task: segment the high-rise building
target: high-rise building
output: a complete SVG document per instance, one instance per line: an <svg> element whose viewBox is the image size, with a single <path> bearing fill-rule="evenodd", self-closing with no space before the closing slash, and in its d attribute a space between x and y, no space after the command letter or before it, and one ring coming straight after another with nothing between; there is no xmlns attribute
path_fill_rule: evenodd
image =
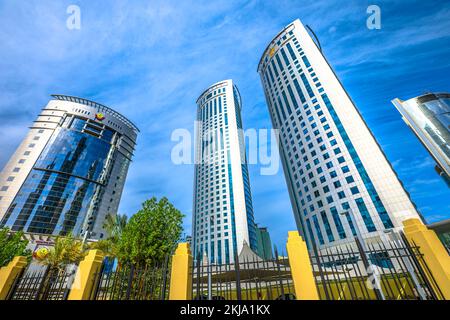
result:
<svg viewBox="0 0 450 320"><path fill-rule="evenodd" d="M272 244L269 232L268 231L267 227L257 227L256 231L257 231L258 252L257 252L260 257L266 260L269 260L273 258Z"/></svg>
<svg viewBox="0 0 450 320"><path fill-rule="evenodd" d="M88 235L92 238L102 238L105 234L103 227L105 217L109 214L113 215L117 212L128 169L133 153L138 131L137 127L123 116L110 108L95 102L80 98L63 95L52 95L53 99L45 106L30 128L29 132L0 174L0 226L6 226L15 231L23 230L30 233L60 235L71 233L75 235Z"/></svg>
<svg viewBox="0 0 450 320"><path fill-rule="evenodd" d="M446 182L450 185L450 94L444 93L436 94L430 93L404 101L397 98L391 101L401 114L403 119L419 139L437 163L436 171L443 177Z"/></svg>
<svg viewBox="0 0 450 320"><path fill-rule="evenodd" d="M202 256L206 252L211 262L223 263L233 261L235 255L239 254L245 241L255 252L257 249L256 228L254 223L252 201L241 117L242 102L238 89L230 79L213 84L199 96L197 102L196 155L193 218L193 244L195 257Z"/></svg>
<svg viewBox="0 0 450 320"><path fill-rule="evenodd" d="M266 96L273 127L280 130L279 149L293 209L299 230L306 239L310 249L313 242L320 248L342 243L351 239L359 232L363 237L375 239L381 237L384 229L402 228L402 220L420 216L383 152L352 101L317 45L300 21L296 20L278 33L265 50L259 63L258 69Z"/></svg>

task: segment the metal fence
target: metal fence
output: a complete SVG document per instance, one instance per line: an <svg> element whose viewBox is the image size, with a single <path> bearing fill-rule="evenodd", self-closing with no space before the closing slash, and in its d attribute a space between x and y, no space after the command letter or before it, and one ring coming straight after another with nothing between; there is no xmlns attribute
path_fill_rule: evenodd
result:
<svg viewBox="0 0 450 320"><path fill-rule="evenodd" d="M256 256L246 258L235 258L234 263L216 264L208 264L206 259L198 258L194 260L190 271L192 274L192 296L194 300L290 300L295 299L295 294L289 264L288 258L283 255L279 257L276 252L276 259L264 260Z"/></svg>
<svg viewBox="0 0 450 320"><path fill-rule="evenodd" d="M442 296L437 285L420 252L420 248L413 244L409 244L404 235L400 234L401 238L394 241L386 240L362 244L357 237L354 242L318 251L315 245L310 255L313 267L313 271L319 293L321 299L330 300L370 300L374 299L385 300L408 300L412 299L433 300Z"/></svg>
<svg viewBox="0 0 450 320"><path fill-rule="evenodd" d="M108 268L108 263L104 262L99 273L96 274L94 280L94 287L90 299L93 300L164 300L168 299L169 290L170 262L170 256L167 256L163 262L141 267L137 267L133 265L120 265L113 269Z"/></svg>
<svg viewBox="0 0 450 320"><path fill-rule="evenodd" d="M52 270L48 267L39 271L31 271L29 268L17 276L7 297L8 300L66 300L70 290L70 286L71 274L65 270L58 270L60 269Z"/></svg>

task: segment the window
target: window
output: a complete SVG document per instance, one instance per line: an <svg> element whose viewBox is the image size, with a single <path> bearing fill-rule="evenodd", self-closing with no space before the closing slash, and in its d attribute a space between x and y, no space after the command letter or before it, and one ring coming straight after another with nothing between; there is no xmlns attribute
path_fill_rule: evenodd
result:
<svg viewBox="0 0 450 320"><path fill-rule="evenodd" d="M328 218L325 211L321 211L321 216L323 223L324 226L326 231L329 242L333 242L334 241L334 237L332 231Z"/></svg>
<svg viewBox="0 0 450 320"><path fill-rule="evenodd" d="M20 164L21 164L25 163L25 159L21 159L17 162Z"/></svg>
<svg viewBox="0 0 450 320"><path fill-rule="evenodd" d="M7 182L8 180L9 182L14 180L15 177L14 176L10 176L7 178Z"/></svg>
<svg viewBox="0 0 450 320"><path fill-rule="evenodd" d="M359 198L355 200L366 227L369 232L373 232L377 230L376 229L372 219L368 210L362 198Z"/></svg>
<svg viewBox="0 0 450 320"><path fill-rule="evenodd" d="M7 186L2 186L0 190L1 191L7 191L9 187Z"/></svg>
<svg viewBox="0 0 450 320"><path fill-rule="evenodd" d="M19 172L20 170L20 168L19 167L15 167L13 170L13 172Z"/></svg>
<svg viewBox="0 0 450 320"><path fill-rule="evenodd" d="M344 179L346 179L347 183L353 183L354 182L354 178L352 176L348 176Z"/></svg>
<svg viewBox="0 0 450 320"><path fill-rule="evenodd" d="M353 187L350 189L353 195L358 194L359 194L359 190L356 186L354 187Z"/></svg>

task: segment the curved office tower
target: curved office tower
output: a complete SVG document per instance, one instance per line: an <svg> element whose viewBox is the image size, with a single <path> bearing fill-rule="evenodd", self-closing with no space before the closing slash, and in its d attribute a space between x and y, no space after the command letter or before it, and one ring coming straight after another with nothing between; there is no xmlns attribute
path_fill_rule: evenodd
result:
<svg viewBox="0 0 450 320"><path fill-rule="evenodd" d="M88 235L93 238L100 238L104 237L103 224L106 214L116 214L129 165L132 157L138 130L131 122L117 112L101 104L80 98L62 95L51 95L53 97L32 125L28 134L0 174L0 226L7 226L13 230L39 234L64 235L70 232L75 235Z"/></svg>
<svg viewBox="0 0 450 320"><path fill-rule="evenodd" d="M239 254L245 241L256 253L257 249L256 227L254 221L251 195L244 140L242 129L241 110L242 106L239 91L230 79L214 84L202 93L197 101L196 150L193 220L193 238L194 256L198 257L207 253L211 262L223 263L233 261L235 254Z"/></svg>
<svg viewBox="0 0 450 320"><path fill-rule="evenodd" d="M312 240L321 248L341 243L354 236L359 232L363 237L376 239L380 237L384 229L402 228L402 220L409 218L417 218L419 215L405 190L355 106L318 47L300 21L296 20L281 31L270 43L261 58L258 69L264 89L272 121L274 127L280 130L279 146L286 179L298 228L311 248Z"/></svg>
<svg viewBox="0 0 450 320"><path fill-rule="evenodd" d="M404 101L397 98L392 101L395 106L401 114L403 119L412 130L429 152L438 164L436 170L443 178L446 183L450 186L450 94L446 93L442 93L436 94L430 93Z"/></svg>

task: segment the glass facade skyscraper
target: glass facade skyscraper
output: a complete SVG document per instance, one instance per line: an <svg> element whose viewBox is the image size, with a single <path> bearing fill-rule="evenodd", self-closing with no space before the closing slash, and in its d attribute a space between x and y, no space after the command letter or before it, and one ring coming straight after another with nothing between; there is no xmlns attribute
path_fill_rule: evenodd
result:
<svg viewBox="0 0 450 320"><path fill-rule="evenodd" d="M225 80L212 85L201 94L197 101L196 154L193 219L193 239L194 257L203 256L206 252L213 263L223 263L233 261L235 254L239 254L245 241L256 253L257 249L256 226L254 222L252 201L241 117L242 103L238 89L231 80Z"/></svg>
<svg viewBox="0 0 450 320"><path fill-rule="evenodd" d="M401 114L403 119L412 130L429 152L438 164L437 171L444 179L450 187L450 94L446 93L435 94L430 93L404 101L397 98L392 101L394 105Z"/></svg>
<svg viewBox="0 0 450 320"><path fill-rule="evenodd" d="M352 101L318 47L300 21L296 20L283 29L270 43L261 58L258 68L266 97L273 126L280 131L279 147L284 171L298 228L310 247L314 243L320 248L339 244L353 238L359 230L366 239L376 239L381 237L384 229L402 228L402 220L420 216L376 141Z"/></svg>
<svg viewBox="0 0 450 320"><path fill-rule="evenodd" d="M53 95L50 101L32 125L28 134L0 174L0 226L6 226L15 231L21 230L31 233L55 235L65 235L69 233L76 235L83 234L88 231L91 238L102 238L105 234L103 228L104 220L107 214L116 215L128 169L132 156L138 131L137 127L120 114L101 104L80 98L62 95Z"/></svg>

